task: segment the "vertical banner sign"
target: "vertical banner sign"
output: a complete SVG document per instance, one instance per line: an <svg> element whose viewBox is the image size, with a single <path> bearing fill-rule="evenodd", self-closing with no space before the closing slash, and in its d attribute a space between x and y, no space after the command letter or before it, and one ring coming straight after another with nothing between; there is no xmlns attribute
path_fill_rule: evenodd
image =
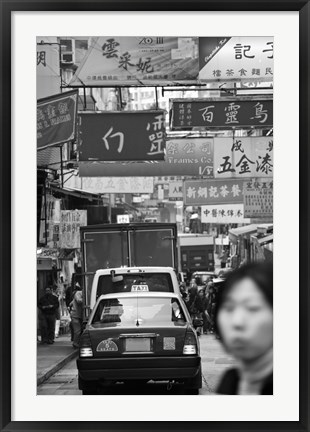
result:
<svg viewBox="0 0 310 432"><path fill-rule="evenodd" d="M198 99L171 99L170 122L171 129L175 130L194 127L224 129L236 128L263 127L271 127L273 124L273 103L272 99L254 97L240 97L234 100L222 98Z"/></svg>
<svg viewBox="0 0 310 432"><path fill-rule="evenodd" d="M144 161L145 163L138 163L132 162L112 164L79 162L79 175L82 177L102 177L125 176L200 176L207 178L213 178L213 138L182 138L180 139L174 139L166 141L166 155L164 161Z"/></svg>
<svg viewBox="0 0 310 432"><path fill-rule="evenodd" d="M80 142L79 161L124 161L163 160L165 147L165 120L164 111L158 111L108 112L80 113Z"/></svg>
<svg viewBox="0 0 310 432"><path fill-rule="evenodd" d="M267 179L262 181L254 180L244 183L244 211L245 217L256 218L260 218L273 217L273 179Z"/></svg>
<svg viewBox="0 0 310 432"><path fill-rule="evenodd" d="M80 226L87 226L87 210L69 210L67 211L61 211L60 218L60 241L59 247L63 249L69 249L80 248Z"/></svg>
<svg viewBox="0 0 310 432"><path fill-rule="evenodd" d="M155 36L131 37L107 36L105 37L93 37L87 54L84 58L72 79L69 85L74 87L91 86L99 87L108 86L140 85L144 83L148 85L158 85L170 83L174 84L178 81L196 83L199 69L198 52L198 37L161 37Z"/></svg>
<svg viewBox="0 0 310 432"><path fill-rule="evenodd" d="M243 187L244 181L243 179L239 179L213 180L184 180L184 201L185 205L193 205L220 204L230 204L243 203L244 200L243 195Z"/></svg>
<svg viewBox="0 0 310 432"><path fill-rule="evenodd" d="M203 81L217 80L230 81L234 80L243 81L272 81L274 64L273 61L273 37L199 37L199 80Z"/></svg>
<svg viewBox="0 0 310 432"><path fill-rule="evenodd" d="M37 105L37 149L42 149L75 140L76 136L77 104L78 92L79 91L76 90L38 100Z"/></svg>
<svg viewBox="0 0 310 432"><path fill-rule="evenodd" d="M243 204L226 204L222 205L209 205L201 207L201 223L222 223L226 224L235 223L250 223L250 219L244 218L244 208Z"/></svg>
<svg viewBox="0 0 310 432"><path fill-rule="evenodd" d="M60 92L61 84L60 68L59 49L59 44L52 44L38 43L37 46L36 78L36 98L39 99L51 96Z"/></svg>
<svg viewBox="0 0 310 432"><path fill-rule="evenodd" d="M247 138L239 137L237 138L214 138L214 177L219 178L266 177L273 177L273 137L259 137Z"/></svg>

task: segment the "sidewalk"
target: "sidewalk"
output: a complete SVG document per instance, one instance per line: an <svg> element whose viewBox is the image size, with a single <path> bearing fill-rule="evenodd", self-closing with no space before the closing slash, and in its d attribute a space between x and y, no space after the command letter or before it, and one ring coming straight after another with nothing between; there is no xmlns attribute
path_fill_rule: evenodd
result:
<svg viewBox="0 0 310 432"><path fill-rule="evenodd" d="M61 369L61 368L78 355L78 351L72 347L72 343L70 339L70 334L64 334L55 339L55 343L51 345L37 343L37 385L41 384L45 381L52 375Z"/></svg>

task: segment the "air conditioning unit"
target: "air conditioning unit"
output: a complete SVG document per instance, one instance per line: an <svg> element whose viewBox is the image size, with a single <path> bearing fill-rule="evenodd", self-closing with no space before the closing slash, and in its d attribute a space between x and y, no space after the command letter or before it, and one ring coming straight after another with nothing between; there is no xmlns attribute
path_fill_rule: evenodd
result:
<svg viewBox="0 0 310 432"><path fill-rule="evenodd" d="M74 53L72 52L65 52L61 54L61 63L64 64L73 64L74 62Z"/></svg>

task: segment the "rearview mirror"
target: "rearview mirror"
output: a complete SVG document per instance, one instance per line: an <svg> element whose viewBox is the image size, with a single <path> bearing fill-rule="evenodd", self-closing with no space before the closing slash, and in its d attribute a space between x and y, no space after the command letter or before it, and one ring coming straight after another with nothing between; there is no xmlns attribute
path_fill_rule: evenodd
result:
<svg viewBox="0 0 310 432"><path fill-rule="evenodd" d="M117 275L119 276L112 276L112 283L122 282L123 280L123 276L121 275Z"/></svg>

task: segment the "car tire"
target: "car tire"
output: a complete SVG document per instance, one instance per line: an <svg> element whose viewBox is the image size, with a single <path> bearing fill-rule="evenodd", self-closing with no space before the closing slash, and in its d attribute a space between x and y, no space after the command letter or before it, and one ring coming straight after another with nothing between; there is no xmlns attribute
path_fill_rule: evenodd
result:
<svg viewBox="0 0 310 432"><path fill-rule="evenodd" d="M186 381L185 384L186 390L189 391L194 392L189 394L199 394L199 390L202 386L202 378L201 365L199 369L199 370L195 377Z"/></svg>
<svg viewBox="0 0 310 432"><path fill-rule="evenodd" d="M199 395L199 389L186 389L186 394L191 395Z"/></svg>
<svg viewBox="0 0 310 432"><path fill-rule="evenodd" d="M82 394L85 395L90 395L97 394L98 391L97 384L96 382L90 382L86 381L79 377L78 378L78 386L81 391L82 389Z"/></svg>

